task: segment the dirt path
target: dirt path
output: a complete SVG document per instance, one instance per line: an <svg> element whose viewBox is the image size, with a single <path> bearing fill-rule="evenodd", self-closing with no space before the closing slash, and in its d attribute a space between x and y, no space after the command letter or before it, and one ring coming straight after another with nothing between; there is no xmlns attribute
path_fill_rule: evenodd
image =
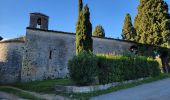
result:
<svg viewBox="0 0 170 100"><path fill-rule="evenodd" d="M4 87L10 88L24 92L28 94L30 94L40 99L47 100L71 100L69 98L61 96L54 94L48 94L40 93L32 92L28 91L13 87L6 86ZM17 96L2 92L0 92L0 99L1 100L1 98L11 100L22 100L24 99L19 99Z"/></svg>
<svg viewBox="0 0 170 100"><path fill-rule="evenodd" d="M14 95L3 92L0 92L0 100L24 100Z"/></svg>
<svg viewBox="0 0 170 100"><path fill-rule="evenodd" d="M96 97L91 98L90 100L170 100L170 78L166 79L158 81L151 83L146 84L138 86L132 88L119 91L110 93L108 94L103 95Z"/></svg>

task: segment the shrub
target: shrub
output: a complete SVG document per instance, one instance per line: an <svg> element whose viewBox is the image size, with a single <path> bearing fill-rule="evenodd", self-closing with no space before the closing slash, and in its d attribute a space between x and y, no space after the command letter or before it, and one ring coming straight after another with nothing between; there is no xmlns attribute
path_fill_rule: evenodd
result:
<svg viewBox="0 0 170 100"><path fill-rule="evenodd" d="M92 82L94 82L98 72L96 71L98 70L97 65L97 57L91 53L85 52L81 52L80 54L74 57L72 57L74 58L70 60L68 64L69 68L69 70L70 78L78 85L90 85L94 83Z"/></svg>
<svg viewBox="0 0 170 100"><path fill-rule="evenodd" d="M134 56L116 55L98 55L98 65L99 71L98 75L100 84L105 84L117 81L133 80L135 79L147 77L152 76L156 76L160 74L159 64L157 62L150 58Z"/></svg>
<svg viewBox="0 0 170 100"><path fill-rule="evenodd" d="M159 75L160 74L160 70L158 62L155 60L154 59L141 56L127 55L98 55L96 56L91 53L83 52L78 55L74 57L69 62L69 66L70 76L73 81L79 85L89 85L93 84L96 79L95 78L97 77L100 84L105 84L119 81L132 80L133 80L146 77L150 77L150 76L154 77Z"/></svg>
<svg viewBox="0 0 170 100"><path fill-rule="evenodd" d="M148 65L150 69L150 75L153 77L160 75L161 72L160 65L158 62L153 60L154 59L148 58L147 61L148 61Z"/></svg>

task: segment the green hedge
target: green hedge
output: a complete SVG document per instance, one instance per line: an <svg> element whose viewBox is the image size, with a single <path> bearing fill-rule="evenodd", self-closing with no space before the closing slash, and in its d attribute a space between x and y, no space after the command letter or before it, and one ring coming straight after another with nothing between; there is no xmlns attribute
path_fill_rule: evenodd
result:
<svg viewBox="0 0 170 100"><path fill-rule="evenodd" d="M152 76L156 76L160 74L159 63L154 60L150 58L143 57L131 56L127 56L119 55L115 56L111 55L98 55L98 65L99 71L98 75L100 84L105 84L117 81L133 80L135 79L147 77Z"/></svg>
<svg viewBox="0 0 170 100"><path fill-rule="evenodd" d="M153 76L151 77L157 76L160 74L160 70L158 62L151 58L142 57L142 56L116 55L98 55L96 56L91 53L84 52L76 56L72 59L69 62L68 67L69 65L70 76L73 81L79 85L89 85L94 84L94 82L101 84L105 84L119 81L132 80L147 77ZM96 82L96 79L98 79L98 82Z"/></svg>
<svg viewBox="0 0 170 100"><path fill-rule="evenodd" d="M70 78L78 85L84 86L88 85L92 85L93 84L98 73L97 62L97 57L91 53L83 52L78 55L74 57L72 57L74 58L70 60L68 64L69 68L69 70Z"/></svg>

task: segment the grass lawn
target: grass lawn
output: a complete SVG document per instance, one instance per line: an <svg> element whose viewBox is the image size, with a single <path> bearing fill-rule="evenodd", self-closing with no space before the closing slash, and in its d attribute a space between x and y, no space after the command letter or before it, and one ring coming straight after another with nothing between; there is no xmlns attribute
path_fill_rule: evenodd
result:
<svg viewBox="0 0 170 100"><path fill-rule="evenodd" d="M54 87L56 84L61 85L70 85L74 84L71 80L67 79L58 79L54 80L51 80L39 81L24 83L18 83L12 86L25 90L27 90L36 92L49 93L54 93L55 92Z"/></svg>
<svg viewBox="0 0 170 100"><path fill-rule="evenodd" d="M128 84L122 84L115 87L112 87L106 90L98 91L90 93L79 93L75 94L67 93L55 92L54 88L53 88L55 84L62 85L70 85L74 84L71 80L67 79L58 79L54 80L38 81L26 83L18 83L12 86L25 90L27 90L37 92L47 93L51 93L55 94L54 93L58 95L61 95L73 98L84 99L82 100L87 99L89 99L91 97L98 96L104 94L105 94L116 91L123 89L125 89L129 88L143 84L148 83L159 80L164 79L170 77L170 74L161 74L160 76L152 78L150 78L139 81ZM9 92L13 94L15 93L15 90L9 90L5 88L0 88L0 91L4 91L9 93ZM19 97L22 97L23 94L24 96L24 94L19 93L21 96ZM26 95L29 97L32 97L30 96ZM31 99L29 100L33 100L35 99Z"/></svg>
<svg viewBox="0 0 170 100"><path fill-rule="evenodd" d="M55 89L53 88L55 84L64 85L70 85L74 83L71 80L67 79L57 79L55 80L51 80L39 81L24 83L17 83L11 86L16 87L17 87L17 88L30 91L36 92L40 93L38 92L47 93L55 93ZM19 97L30 100L40 100L40 99L33 96L27 93L22 92L18 90L10 88L7 86L0 86L0 91L2 91L8 93L13 94Z"/></svg>

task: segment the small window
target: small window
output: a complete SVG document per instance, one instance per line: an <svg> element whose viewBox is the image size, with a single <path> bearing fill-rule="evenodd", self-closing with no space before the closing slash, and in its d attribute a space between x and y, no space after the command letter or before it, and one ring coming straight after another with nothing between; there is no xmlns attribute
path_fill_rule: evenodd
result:
<svg viewBox="0 0 170 100"><path fill-rule="evenodd" d="M52 51L50 49L49 55L49 59L52 59Z"/></svg>

